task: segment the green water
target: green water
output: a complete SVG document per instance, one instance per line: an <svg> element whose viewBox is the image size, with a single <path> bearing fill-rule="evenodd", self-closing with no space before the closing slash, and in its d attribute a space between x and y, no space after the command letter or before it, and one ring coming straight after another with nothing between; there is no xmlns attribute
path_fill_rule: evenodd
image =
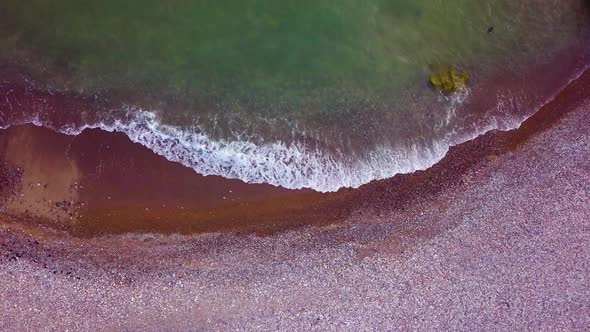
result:
<svg viewBox="0 0 590 332"><path fill-rule="evenodd" d="M249 126L252 132L277 137L271 131L286 132L296 123L310 131L323 132L337 124L336 132L346 128L362 131L367 127L390 126L405 122L404 127L423 126L424 120L416 117L416 99L433 99L437 96L427 85L432 66L451 65L468 71L474 84L488 72L511 67L517 71L516 64L540 61L563 44L567 44L578 24L575 1L499 0L478 1L468 0L199 0L188 1L132 0L73 1L23 0L4 0L0 5L0 61L23 65L35 79L46 82L53 88L87 94L122 95L125 102L171 114L181 113L193 117L221 119L227 129L240 131ZM267 125L265 121L284 122L282 126ZM227 125L231 116L235 123Z"/></svg>
<svg viewBox="0 0 590 332"><path fill-rule="evenodd" d="M405 83L424 75L430 65L445 64L460 65L471 60L502 56L502 49L520 38L515 20L521 18L507 0L485 1L461 0L313 0L282 1L254 0L199 1L119 0L88 1L6 0L0 5L3 21L2 56L24 61L41 72L62 73L62 79L54 79L55 86L78 91L94 91L108 89L130 89L156 91L163 95L177 95L187 99L213 97L227 101L262 103L290 109L301 107L307 103L317 106L343 99L375 98L393 93ZM489 26L494 26L493 35L486 32ZM21 50L16 55L10 50Z"/></svg>

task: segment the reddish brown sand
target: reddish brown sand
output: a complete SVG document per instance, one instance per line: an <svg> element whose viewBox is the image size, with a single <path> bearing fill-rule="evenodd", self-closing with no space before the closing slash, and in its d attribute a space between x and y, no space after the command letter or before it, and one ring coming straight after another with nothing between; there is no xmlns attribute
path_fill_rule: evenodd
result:
<svg viewBox="0 0 590 332"><path fill-rule="evenodd" d="M44 128L26 125L13 127L0 132L0 155L4 156L4 162L23 172L21 194L12 199L6 210L11 213L21 215L25 212L39 221L49 225L54 224L67 229L79 236L89 236L101 233L118 233L134 231L154 231L166 233L185 233L234 229L247 229L256 228L266 224L279 227L284 223L276 216L281 216L291 225L297 222L295 216L302 218L309 215L321 201L329 200L331 196L307 190L295 191L267 185L246 184L237 180L229 180L213 176L202 176L177 163L170 162L139 144L133 143L123 134L113 134L98 130L87 130L79 136L67 136ZM64 218L64 212L71 214L70 218Z"/></svg>
<svg viewBox="0 0 590 332"><path fill-rule="evenodd" d="M4 130L0 138L2 194L3 200L0 243L0 330L425 330L547 330L590 331L590 72L585 73L516 131L490 133L452 149L444 160L430 169L326 196L307 192L293 192L267 186L248 186L213 177L205 178L153 154L121 136L92 131L73 138L30 126ZM126 231L205 232L191 235L119 234ZM250 218L235 219L245 211L254 211ZM169 219L184 209L189 210L180 219ZM48 168L55 176L41 183ZM216 230L261 231L211 233ZM136 211L126 216L124 209L131 207ZM120 214L104 219L105 212ZM113 235L98 236L102 229ZM252 204L242 211L241 204ZM119 151L127 151L122 160Z"/></svg>

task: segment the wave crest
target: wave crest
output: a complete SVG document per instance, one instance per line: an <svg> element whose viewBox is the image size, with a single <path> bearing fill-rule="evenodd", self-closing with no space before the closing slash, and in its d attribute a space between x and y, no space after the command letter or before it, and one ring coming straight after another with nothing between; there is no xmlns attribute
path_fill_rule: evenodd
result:
<svg viewBox="0 0 590 332"><path fill-rule="evenodd" d="M497 129L507 130L517 127L523 119L511 119L491 116L485 120L485 124L478 124L476 129L458 128L450 124L456 108L467 97L467 93L445 101L448 107L446 117L441 123L440 131L445 133L442 138L426 141L418 138L413 142L395 146L380 146L365 152L361 155L337 155L306 144L302 142L289 142L277 141L265 143L258 143L236 136L234 140L222 139L213 139L197 127L187 128L163 124L155 113L133 106L124 107L124 115L101 120L92 120L90 124L75 125L70 122L58 125L46 116L25 117L9 125L30 123L49 128L70 135L77 135L86 129L99 129L110 132L120 132L126 134L129 139L146 147L171 161L179 162L203 175L214 175L232 179L238 179L248 183L264 183L291 189L302 189L307 188L322 192L336 191L341 188L355 188L372 181L388 178L401 173L409 173L431 167L445 156L451 146L462 143L490 130Z"/></svg>

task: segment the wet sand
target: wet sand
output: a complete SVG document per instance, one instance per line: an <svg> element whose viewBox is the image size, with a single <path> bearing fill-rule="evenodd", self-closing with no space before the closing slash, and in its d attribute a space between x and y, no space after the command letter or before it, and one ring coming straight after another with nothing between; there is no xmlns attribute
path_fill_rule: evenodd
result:
<svg viewBox="0 0 590 332"><path fill-rule="evenodd" d="M426 171L374 183L341 195L328 210L340 214L340 221L285 228L269 233L220 232L188 235L144 234L116 234L86 238L72 237L70 230L27 224L26 220L5 219L0 229L0 330L323 330L553 330L584 331L590 329L590 117L590 73L586 72L515 132L493 132L452 149L444 160ZM6 178L19 177L18 170L13 170Z"/></svg>
<svg viewBox="0 0 590 332"><path fill-rule="evenodd" d="M4 207L5 211L37 220L47 225L56 224L78 236L132 232L188 233L234 229L248 229L272 222L268 219L281 216L293 223L289 215L305 215L306 211L312 211L319 201L324 201L330 197L308 190L294 191L268 185L247 184L237 180L229 180L214 176L202 176L177 163L171 162L140 145L132 142L123 134L113 134L98 130L88 130L77 136L69 136L31 125L13 127L0 132L0 154L6 164L17 170L21 170L22 176L18 195L12 197ZM279 219L274 225L278 228L281 223Z"/></svg>

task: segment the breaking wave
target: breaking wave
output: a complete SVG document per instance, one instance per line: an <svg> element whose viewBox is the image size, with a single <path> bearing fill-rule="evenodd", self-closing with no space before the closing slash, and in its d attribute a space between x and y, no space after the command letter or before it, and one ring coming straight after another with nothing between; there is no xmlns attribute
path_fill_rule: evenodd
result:
<svg viewBox="0 0 590 332"><path fill-rule="evenodd" d="M214 139L198 127L186 128L163 123L155 112L147 111L135 106L125 106L123 116L112 116L98 120L82 120L83 116L74 121L56 122L41 111L46 108L45 102L34 108L38 113L26 115L22 114L0 118L0 128L5 129L14 125L31 124L48 128L69 135L77 135L86 129L100 129L105 131L123 133L132 141L140 144L171 161L178 162L203 175L213 175L242 180L247 183L264 183L291 189L311 189L321 192L332 192L344 188L356 188L369 182L429 168L443 158L452 146L468 141L491 130L511 130L519 127L521 123L553 98L553 95L541 102L531 103L525 95L497 91L495 105L476 123L462 127L457 116L458 110L470 96L467 89L451 98L440 96L446 110L435 129L441 135L428 141L421 137L412 142L397 146L385 145L376 147L359 155L334 154L298 141L289 142L279 141L260 143L252 139L244 139L237 135L235 139ZM562 86L567 86L584 72L585 68ZM527 108L517 116L514 109Z"/></svg>
<svg viewBox="0 0 590 332"><path fill-rule="evenodd" d="M509 130L517 127L525 119L500 119L496 117L490 117L487 123L474 132L451 131L441 139L432 141L428 144L416 143L395 147L386 146L378 147L360 157L342 156L335 156L300 142L290 142L254 143L249 140L241 140L213 139L198 128L183 128L161 123L154 112L146 111L134 106L128 106L125 111L124 120L120 119L76 126L70 125L57 127L49 124L38 117L22 122L50 128L68 135L77 135L86 129L99 129L110 132L120 132L126 134L129 139L146 147L171 161L178 162L203 175L215 175L233 179L238 179L248 183L265 183L292 189L300 189L307 188L322 192L336 191L341 188L355 188L372 181L388 178L401 173L409 173L428 168L442 159L452 145L460 144L490 130L496 129ZM441 125L447 125L455 113L455 109L468 95L466 91L447 101L448 106L446 116ZM500 108L505 102L497 104Z"/></svg>

